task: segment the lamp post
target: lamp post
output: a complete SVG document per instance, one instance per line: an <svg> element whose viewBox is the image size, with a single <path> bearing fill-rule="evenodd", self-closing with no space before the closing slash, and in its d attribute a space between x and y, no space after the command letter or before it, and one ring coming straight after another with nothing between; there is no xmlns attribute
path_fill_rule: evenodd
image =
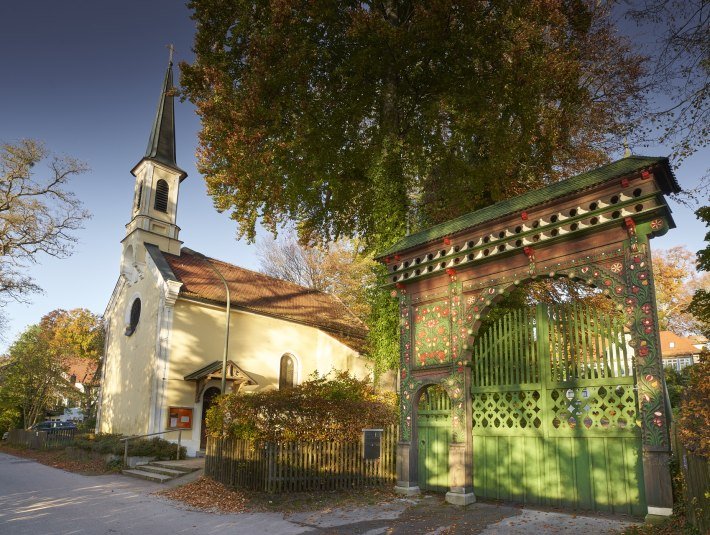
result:
<svg viewBox="0 0 710 535"><path fill-rule="evenodd" d="M226 293L226 317L225 336L223 357L222 362L221 385L221 394L226 394L226 367L229 342L230 320L230 311L231 307L230 296L230 291L227 282L219 270L211 262L205 255L198 253L198 256L203 259L220 278L224 285Z"/></svg>

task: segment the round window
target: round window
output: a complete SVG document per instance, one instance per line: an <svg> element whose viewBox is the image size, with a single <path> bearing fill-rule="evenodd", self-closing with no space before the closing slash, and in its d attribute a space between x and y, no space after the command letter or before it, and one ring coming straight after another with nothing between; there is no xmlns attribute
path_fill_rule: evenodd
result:
<svg viewBox="0 0 710 535"><path fill-rule="evenodd" d="M136 298L133 302L131 307L129 321L125 332L126 336L131 336L135 331L138 324L140 318L141 308L141 303L140 298Z"/></svg>

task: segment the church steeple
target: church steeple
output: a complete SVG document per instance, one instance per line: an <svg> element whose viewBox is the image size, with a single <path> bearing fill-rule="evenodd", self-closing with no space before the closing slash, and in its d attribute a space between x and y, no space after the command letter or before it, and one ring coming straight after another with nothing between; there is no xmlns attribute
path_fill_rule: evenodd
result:
<svg viewBox="0 0 710 535"><path fill-rule="evenodd" d="M171 47L169 64L166 71L154 121L152 126L144 159L149 159L165 165L181 173L181 181L188 175L177 166L176 158L174 103L172 48Z"/></svg>
<svg viewBox="0 0 710 535"><path fill-rule="evenodd" d="M176 159L172 47L171 47L170 58L163 84L145 155L130 172L135 176L134 199L131 214L131 219L126 226L126 236L123 241L122 270L130 280L134 280L144 264L145 254L145 244L150 243L159 247L163 252L180 255L179 228L176 223L179 187L187 173L177 166Z"/></svg>

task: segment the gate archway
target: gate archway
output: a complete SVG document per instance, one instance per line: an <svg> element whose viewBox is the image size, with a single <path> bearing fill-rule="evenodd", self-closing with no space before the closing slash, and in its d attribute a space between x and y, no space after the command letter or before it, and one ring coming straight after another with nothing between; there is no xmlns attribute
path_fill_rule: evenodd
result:
<svg viewBox="0 0 710 535"><path fill-rule="evenodd" d="M532 278L565 276L597 287L614 300L623 318L625 345L634 355L632 376L566 377L576 384L565 389L551 380L570 363L553 356L548 369L539 365L541 412L549 423L555 410L561 413L560 393L572 389L572 399L579 402L584 388L605 400L619 387L625 392L623 409L627 409L629 387L636 390L635 406L636 442L642 448L642 471L637 466L624 489L631 512L665 515L672 513L671 482L667 464L669 455L668 412L665 402L649 240L675 226L663 195L681 191L665 158L630 157L408 236L378 258L388 266L393 293L400 303L400 372L402 397L397 489L402 492L417 492L419 485L417 470L419 444L411 439L415 392L435 377L446 389L451 399L448 501L465 505L475 500L474 483L485 471L474 451L474 412L476 370L503 374L502 370L474 354L482 318L509 289ZM549 428L541 450L561 441L555 434L568 433L575 447L589 447L584 436L606 433L607 440L616 439L601 423L603 418L615 417L614 432L634 434L631 427L619 432L621 419L605 412L603 416L594 415L590 429L576 420L574 429L560 422L557 428ZM586 483L576 480L570 482L579 496L568 500L560 491L558 503L584 507L622 503L616 499L580 498ZM613 467L605 469L608 493L619 493ZM549 483L543 473L529 478L540 488ZM589 463L601 466L598 452L585 453ZM592 481L587 487L598 494L603 482ZM580 328L592 321L588 316L577 316ZM534 502L553 501L538 491ZM598 379L614 380L608 385L591 384ZM585 369L594 370L600 365L588 362ZM517 375L511 387L523 385ZM577 362L576 373L584 368Z"/></svg>

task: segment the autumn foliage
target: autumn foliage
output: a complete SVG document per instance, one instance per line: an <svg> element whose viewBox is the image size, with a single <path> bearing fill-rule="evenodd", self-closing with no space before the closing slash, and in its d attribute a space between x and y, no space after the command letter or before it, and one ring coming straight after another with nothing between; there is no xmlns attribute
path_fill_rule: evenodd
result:
<svg viewBox="0 0 710 535"><path fill-rule="evenodd" d="M396 401L393 394L378 393L369 382L351 377L348 372L335 372L334 377L311 375L308 380L293 388L250 393L240 393L221 396L209 411L207 417L208 432L214 436L228 436L235 438L270 441L317 440L355 441L360 439L363 428L381 428L397 422Z"/></svg>
<svg viewBox="0 0 710 535"><path fill-rule="evenodd" d="M689 385L682 400L680 414L678 423L680 438L686 448L695 455L710 458L710 380L710 352L706 351L701 354L699 363L690 367L690 378Z"/></svg>

